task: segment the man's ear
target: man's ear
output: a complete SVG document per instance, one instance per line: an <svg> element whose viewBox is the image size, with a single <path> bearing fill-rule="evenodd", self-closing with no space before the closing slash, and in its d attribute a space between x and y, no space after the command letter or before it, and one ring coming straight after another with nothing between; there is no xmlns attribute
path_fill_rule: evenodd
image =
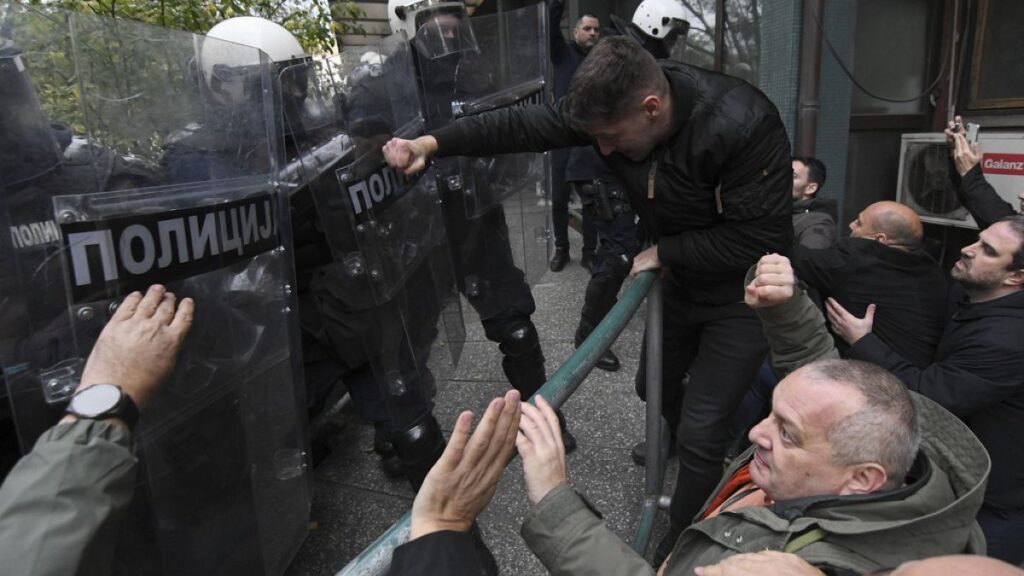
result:
<svg viewBox="0 0 1024 576"><path fill-rule="evenodd" d="M887 483L888 479L887 473L882 466L876 463L864 463L853 466L851 475L841 493L841 495L861 494L869 494L878 491Z"/></svg>
<svg viewBox="0 0 1024 576"><path fill-rule="evenodd" d="M641 106L646 119L655 119L662 113L662 103L659 96L652 94L645 97L642 102Z"/></svg>
<svg viewBox="0 0 1024 576"><path fill-rule="evenodd" d="M884 232L878 232L874 234L874 239L880 243L887 245L889 240L887 236Z"/></svg>
<svg viewBox="0 0 1024 576"><path fill-rule="evenodd" d="M1010 273L1004 281L1005 285L1017 287L1024 286L1024 269L1019 269Z"/></svg>
<svg viewBox="0 0 1024 576"><path fill-rule="evenodd" d="M810 197L816 194L819 188L819 184L815 182L811 182L806 185L804 193L805 197Z"/></svg>

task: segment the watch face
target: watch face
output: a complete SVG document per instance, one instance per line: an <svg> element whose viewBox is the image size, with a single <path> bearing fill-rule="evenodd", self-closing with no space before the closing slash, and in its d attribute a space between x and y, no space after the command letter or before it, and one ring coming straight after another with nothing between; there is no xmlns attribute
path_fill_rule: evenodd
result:
<svg viewBox="0 0 1024 576"><path fill-rule="evenodd" d="M85 417L96 416L113 409L121 398L121 392L116 386L109 384L97 384L79 392L73 397L69 407L71 411Z"/></svg>

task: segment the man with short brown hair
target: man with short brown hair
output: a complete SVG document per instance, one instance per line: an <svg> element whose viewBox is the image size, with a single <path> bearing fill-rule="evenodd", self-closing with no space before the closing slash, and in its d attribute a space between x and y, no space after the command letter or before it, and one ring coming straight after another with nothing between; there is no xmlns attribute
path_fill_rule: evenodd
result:
<svg viewBox="0 0 1024 576"><path fill-rule="evenodd" d="M730 436L729 422L768 350L756 315L741 303L745 271L764 253L787 250L792 240L790 144L777 110L767 97L747 82L674 61L657 61L636 42L623 36L601 40L578 68L567 97L555 105L519 107L465 118L413 141L394 139L384 147L389 164L410 173L423 169L428 156L471 155L544 150L589 144L599 149L612 173L622 182L630 204L652 245L635 256L630 274L664 268L664 347L671 351L663 360L664 414L684 442L679 443L680 471L671 507L672 531L663 540L662 555L691 521L719 479ZM646 369L641 368L635 381L641 397L646 395ZM683 378L690 374L684 391Z"/></svg>

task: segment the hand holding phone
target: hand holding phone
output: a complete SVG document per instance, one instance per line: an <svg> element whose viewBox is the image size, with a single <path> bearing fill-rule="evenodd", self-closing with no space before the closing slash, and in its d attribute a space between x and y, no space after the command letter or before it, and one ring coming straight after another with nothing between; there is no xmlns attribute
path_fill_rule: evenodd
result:
<svg viewBox="0 0 1024 576"><path fill-rule="evenodd" d="M980 127L978 123L968 122L966 126L966 132L965 136L967 143L971 148L973 150L974 145L976 145L978 141Z"/></svg>

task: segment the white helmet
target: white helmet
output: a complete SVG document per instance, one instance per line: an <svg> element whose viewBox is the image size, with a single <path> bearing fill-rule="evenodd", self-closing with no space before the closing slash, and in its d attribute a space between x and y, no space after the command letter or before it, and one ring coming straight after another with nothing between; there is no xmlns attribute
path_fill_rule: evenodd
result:
<svg viewBox="0 0 1024 576"><path fill-rule="evenodd" d="M295 37L281 25L259 17L243 16L229 19L216 24L207 34L207 38L223 41L204 42L201 55L203 70L212 93L222 103L230 105L250 101L254 95L249 93L260 85L261 77L258 71L259 57L253 50L243 50L242 45L263 51L270 60L279 90L286 121L285 133L295 133L303 126L307 129L327 121L321 95L307 99L315 73L313 61Z"/></svg>
<svg viewBox="0 0 1024 576"><path fill-rule="evenodd" d="M267 54L272 62L279 63L309 58L309 56L303 49L297 39L281 25L262 18L249 16L241 16L222 21L209 30L206 36L257 48Z"/></svg>
<svg viewBox="0 0 1024 576"><path fill-rule="evenodd" d="M654 38L663 39L674 29L685 26L685 30L689 30L689 24L686 19L687 12L683 5L677 0L643 0L637 8L632 17L632 23L649 36Z"/></svg>
<svg viewBox="0 0 1024 576"><path fill-rule="evenodd" d="M462 2L449 0L389 0L387 9L391 31L396 34L404 30L407 38L415 44L421 55L431 59L457 52L476 49L476 42Z"/></svg>

